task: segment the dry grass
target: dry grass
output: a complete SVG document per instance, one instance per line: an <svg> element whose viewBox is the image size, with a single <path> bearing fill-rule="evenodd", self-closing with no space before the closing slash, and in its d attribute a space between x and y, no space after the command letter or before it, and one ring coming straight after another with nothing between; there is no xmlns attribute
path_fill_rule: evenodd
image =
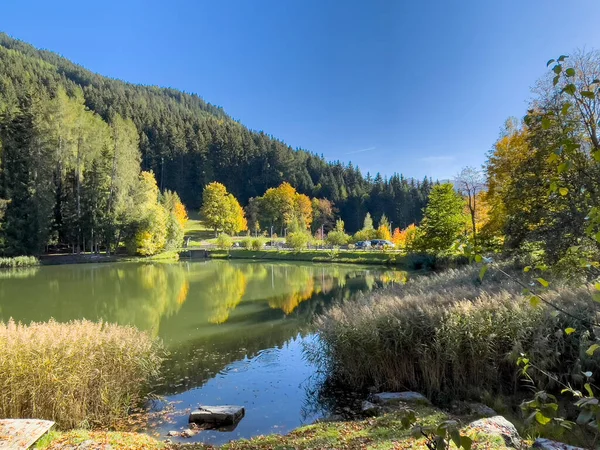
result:
<svg viewBox="0 0 600 450"><path fill-rule="evenodd" d="M477 392L513 392L520 384L516 360L521 352L527 353L539 366L564 378L581 373L583 367L598 364L585 356L589 334L580 323L562 314L557 316L548 308L541 307L533 308L521 294L520 288L500 274L488 273L483 284L479 282L477 268L468 267L414 280L403 286L372 294L357 302L349 302L333 308L316 321L323 347L311 355L337 379L357 389L371 385L389 389L416 389L435 397L442 395L473 394ZM563 289L545 294L550 298L580 315L590 317L589 291L583 289ZM567 337L562 330L571 325L577 332Z"/></svg>
<svg viewBox="0 0 600 450"><path fill-rule="evenodd" d="M63 324L52 321L45 323L33 323L27 326L11 322L0 326L0 418L36 418L54 420L62 430L77 427L109 426L127 415L131 408L138 405L142 401L150 380L158 374L162 351L158 343L148 335L133 328L82 320Z"/></svg>

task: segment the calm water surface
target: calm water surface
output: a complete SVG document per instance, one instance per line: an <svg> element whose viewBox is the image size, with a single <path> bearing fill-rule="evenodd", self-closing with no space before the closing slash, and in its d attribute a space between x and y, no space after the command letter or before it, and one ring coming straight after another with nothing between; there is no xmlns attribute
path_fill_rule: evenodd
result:
<svg viewBox="0 0 600 450"><path fill-rule="evenodd" d="M200 262L91 264L40 267L17 272L0 272L0 320L45 321L52 317L58 321L86 318L133 325L163 339L170 355L163 368L163 377L155 390L166 399L156 404L155 409L165 408L170 413L148 424L148 431L165 437L168 431L186 428L189 410L201 404L234 404L246 407L246 416L233 431L206 430L185 442L199 441L217 444L240 438L275 432L284 433L332 412L313 395L318 381L316 370L304 357L303 348L319 339L307 330L311 319L334 302L351 301L355 295L389 283L403 282L407 273L379 268L346 265L275 262L201 261Z"/></svg>

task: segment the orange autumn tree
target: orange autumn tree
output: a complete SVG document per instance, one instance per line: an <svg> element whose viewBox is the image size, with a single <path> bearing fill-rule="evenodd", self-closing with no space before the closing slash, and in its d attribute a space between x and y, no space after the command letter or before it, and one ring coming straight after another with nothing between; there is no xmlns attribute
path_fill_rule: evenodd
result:
<svg viewBox="0 0 600 450"><path fill-rule="evenodd" d="M395 244L398 249L406 250L409 251L412 247L412 245L416 237L418 230L417 226L414 224L412 224L403 230L400 230L400 228L396 228L393 235L391 240Z"/></svg>

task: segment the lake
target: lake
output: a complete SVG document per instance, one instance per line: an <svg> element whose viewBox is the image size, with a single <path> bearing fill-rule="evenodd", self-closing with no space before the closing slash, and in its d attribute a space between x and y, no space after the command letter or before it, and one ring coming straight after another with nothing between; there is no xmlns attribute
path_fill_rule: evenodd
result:
<svg viewBox="0 0 600 450"><path fill-rule="evenodd" d="M99 320L134 326L162 339L170 354L163 367L162 378L154 390L165 400L154 402L153 408L165 412L149 423L147 431L165 438L168 431L186 429L189 410L200 405L236 404L246 407L246 416L233 431L207 430L190 439L170 438L175 441L220 444L230 440L275 432L284 433L335 412L315 395L320 379L315 367L306 360L303 349L307 345L316 345L318 337L311 333L309 326L313 317L335 302L350 301L356 295L390 283L402 283L407 273L380 267L327 264L209 260L171 263L126 263L44 266L12 272L0 272L0 320L6 321L10 318L21 322L82 319Z"/></svg>

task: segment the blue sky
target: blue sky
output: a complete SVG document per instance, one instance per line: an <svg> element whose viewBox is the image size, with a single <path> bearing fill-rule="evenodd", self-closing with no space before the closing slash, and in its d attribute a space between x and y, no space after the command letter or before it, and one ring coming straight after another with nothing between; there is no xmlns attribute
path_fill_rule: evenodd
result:
<svg viewBox="0 0 600 450"><path fill-rule="evenodd" d="M329 160L353 161L365 172L388 174L398 172L415 177L451 178L463 165L482 165L507 116L523 116L535 80L544 74L546 60L577 48L600 48L600 0L513 0L359 1L301 0L91 1L3 0L0 9L0 30L36 46L53 50L97 73L137 83L166 86L197 93L252 129L263 130L289 143L325 156Z"/></svg>

